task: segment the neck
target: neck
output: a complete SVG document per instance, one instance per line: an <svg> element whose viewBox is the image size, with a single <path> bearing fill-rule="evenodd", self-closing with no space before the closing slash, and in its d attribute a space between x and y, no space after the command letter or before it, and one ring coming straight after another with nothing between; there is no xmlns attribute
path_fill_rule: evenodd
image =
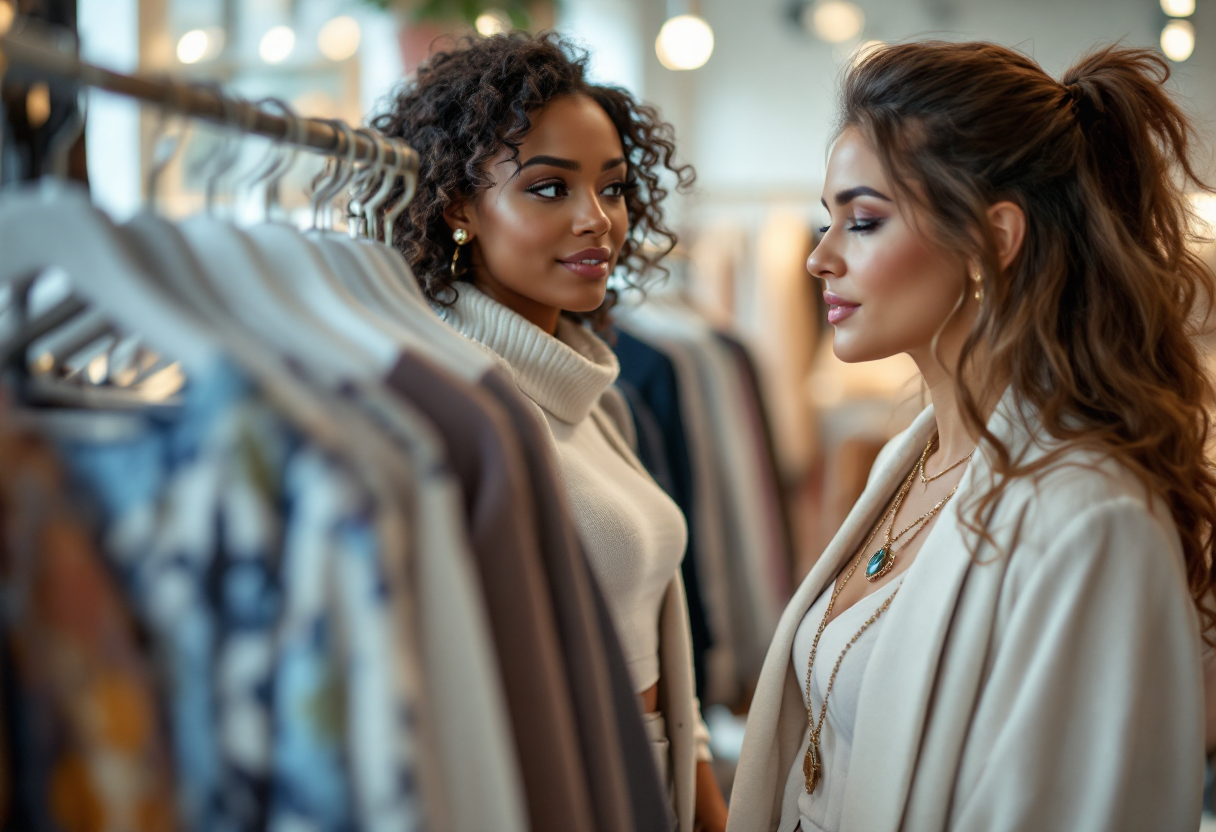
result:
<svg viewBox="0 0 1216 832"><path fill-rule="evenodd" d="M475 271L473 283L480 291L541 329L549 335L556 335L561 313L561 309L540 303L511 289L487 274L482 268Z"/></svg>
<svg viewBox="0 0 1216 832"><path fill-rule="evenodd" d="M960 400L959 379L931 354L929 349L923 354L911 354L928 386L934 409L938 435L937 448L932 457L940 462L933 468L939 468L952 463L972 452L979 440L978 430L972 427L965 418ZM988 402L980 401L981 416L986 416L991 408ZM956 366L957 354L945 359Z"/></svg>

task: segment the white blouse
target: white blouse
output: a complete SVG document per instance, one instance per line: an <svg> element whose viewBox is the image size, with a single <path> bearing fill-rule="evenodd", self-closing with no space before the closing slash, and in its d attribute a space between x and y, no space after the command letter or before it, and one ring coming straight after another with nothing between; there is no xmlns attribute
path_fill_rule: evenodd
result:
<svg viewBox="0 0 1216 832"><path fill-rule="evenodd" d="M832 690L828 709L820 739L821 780L813 795L807 795L804 784L803 761L809 739L809 729L787 778L784 805L793 806L792 796L797 793L797 813L783 814L777 832L791 832L801 823L801 832L835 832L839 829L862 680L885 615L868 628L851 648L842 663ZM867 620L904 580L901 576L886 587L862 599L832 620L821 635L813 673L811 695L814 717L818 720L833 667L848 643ZM793 666L804 692L808 659L814 638L829 603L835 584L831 582L803 618L795 634L792 653Z"/></svg>

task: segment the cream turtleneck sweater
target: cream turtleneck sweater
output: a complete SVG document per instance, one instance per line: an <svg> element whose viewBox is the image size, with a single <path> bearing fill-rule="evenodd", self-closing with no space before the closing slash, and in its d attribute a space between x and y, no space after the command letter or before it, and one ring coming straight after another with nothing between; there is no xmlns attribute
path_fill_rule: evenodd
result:
<svg viewBox="0 0 1216 832"><path fill-rule="evenodd" d="M608 602L630 668L635 690L640 692L653 686L660 677L659 645L660 611L667 590L677 573L688 541L685 520L678 507L645 471L600 402L620 372L616 356L597 336L562 317L555 338L469 284L461 284L456 305L439 311L452 326L501 357L509 367L520 390L540 408L554 438L560 472L584 549Z"/></svg>

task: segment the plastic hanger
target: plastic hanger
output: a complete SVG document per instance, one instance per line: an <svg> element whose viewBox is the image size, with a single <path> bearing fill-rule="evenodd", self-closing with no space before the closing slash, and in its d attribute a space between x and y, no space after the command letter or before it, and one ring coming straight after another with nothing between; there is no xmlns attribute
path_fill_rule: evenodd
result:
<svg viewBox="0 0 1216 832"><path fill-rule="evenodd" d="M248 235L229 223L206 214L186 219L176 228L196 263L202 281L228 314L277 352L295 357L318 373L333 376L346 376L364 371L369 359L355 340L346 337L315 315L290 286L276 276L276 271ZM267 188L272 193L289 165L273 167ZM298 129L299 120L291 116L292 125ZM228 120L233 123L236 117L230 113Z"/></svg>
<svg viewBox="0 0 1216 832"><path fill-rule="evenodd" d="M181 361L187 372L204 372L221 354L213 335L203 323L161 289L122 245L111 220L92 205L85 187L51 175L36 182L7 186L0 194L0 283L18 283L54 267L68 274L77 295L105 315L121 330L142 335L158 352ZM64 228L71 229L72 245L64 245ZM56 138L55 146L67 149L73 142ZM84 128L82 116L79 123L64 127L74 132ZM53 162L52 170L62 170L66 161Z"/></svg>
<svg viewBox="0 0 1216 832"><path fill-rule="evenodd" d="M291 291L315 318L356 346L369 359L368 369L379 376L396 362L400 349L397 343L374 325L375 317L366 311L333 273L325 257L314 243L289 226L271 222L255 226L246 232L253 246L264 258L269 278L283 289ZM347 156L336 164L333 176L318 189L314 201L314 217L318 218L327 207L324 201L337 194L354 173L354 152L353 131L341 121L334 121L334 125L344 135Z"/></svg>

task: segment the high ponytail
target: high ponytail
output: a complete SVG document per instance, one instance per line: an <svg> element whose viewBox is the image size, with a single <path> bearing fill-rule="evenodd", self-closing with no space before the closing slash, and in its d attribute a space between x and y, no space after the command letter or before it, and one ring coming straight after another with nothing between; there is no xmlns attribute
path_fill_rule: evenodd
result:
<svg viewBox="0 0 1216 832"><path fill-rule="evenodd" d="M1216 400L1198 345L1198 322L1206 320L1213 295L1213 276L1187 246L1196 227L1186 190L1210 191L1192 166L1190 120L1164 87L1170 68L1154 51L1110 46L1087 54L1057 82L1027 56L993 44L922 42L873 49L845 78L840 127L856 127L869 139L901 195L924 208L937 243L966 261L980 264L987 296L955 369L964 416L993 454L998 484L975 503L969 522L978 532L1011 479L1035 474L1057 462L1063 448L1026 465L986 429L980 402L993 402L1009 385L1018 403L1035 409L1052 437L1096 448L1127 466L1168 506L1181 538L1188 579L1208 644L1216 644L1214 537L1216 526L1216 473L1206 455ZM1015 261L1003 269L985 209L1004 199L1021 206L1027 220L1026 238ZM959 274L961 293L968 275Z"/></svg>

